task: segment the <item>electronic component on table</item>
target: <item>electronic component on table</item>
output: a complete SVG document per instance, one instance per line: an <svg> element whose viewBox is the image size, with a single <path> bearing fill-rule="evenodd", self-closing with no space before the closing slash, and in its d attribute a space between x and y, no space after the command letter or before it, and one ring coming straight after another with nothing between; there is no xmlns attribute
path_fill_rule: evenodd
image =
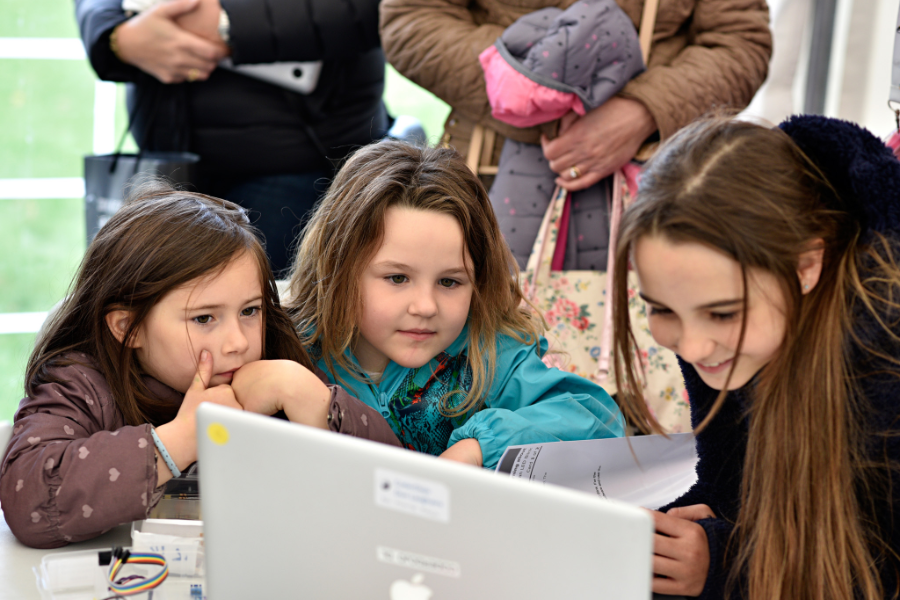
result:
<svg viewBox="0 0 900 600"><path fill-rule="evenodd" d="M165 581L169 573L168 566L166 560L162 555L153 553L133 553L120 547L115 547L112 551L112 557L108 577L108 586L110 590L121 596L133 595L151 590L157 587ZM145 564L156 565L161 568L153 576L131 575L116 579L122 569L127 564Z"/></svg>

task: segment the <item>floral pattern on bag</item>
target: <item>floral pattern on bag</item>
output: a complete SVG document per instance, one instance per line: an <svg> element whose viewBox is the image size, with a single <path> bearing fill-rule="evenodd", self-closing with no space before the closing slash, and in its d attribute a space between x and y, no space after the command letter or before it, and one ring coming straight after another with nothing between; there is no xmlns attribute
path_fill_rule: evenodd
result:
<svg viewBox="0 0 900 600"><path fill-rule="evenodd" d="M549 330L545 333L551 348L543 361L549 366L577 374L601 385L611 396L618 389L613 374L599 371L599 361L602 356L606 309L607 273L600 271L550 271L550 265L558 236L559 224L566 198L563 191L555 195L542 224L523 278L523 292L548 323ZM651 412L664 429L672 433L691 430L689 405L682 375L674 353L656 344L650 332L646 306L639 296L636 273L630 271L628 281L628 303L633 332L640 351L637 357L644 370L644 397ZM627 186L623 183L622 192L627 203Z"/></svg>

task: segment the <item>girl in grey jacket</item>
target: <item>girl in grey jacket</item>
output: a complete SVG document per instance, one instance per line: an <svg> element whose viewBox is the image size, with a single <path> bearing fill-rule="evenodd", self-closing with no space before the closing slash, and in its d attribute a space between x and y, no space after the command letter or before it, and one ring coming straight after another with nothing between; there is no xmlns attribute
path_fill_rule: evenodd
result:
<svg viewBox="0 0 900 600"><path fill-rule="evenodd" d="M87 252L71 292L39 340L28 364L25 382L26 394L15 417L13 436L0 470L0 501L11 531L26 545L49 548L92 538L122 523L145 518L162 494L164 483L196 460L195 408L204 401L270 415L282 412L292 421L398 445L384 418L324 379L311 362L280 305L272 272L245 212L235 203L153 185L143 187L100 231Z"/></svg>

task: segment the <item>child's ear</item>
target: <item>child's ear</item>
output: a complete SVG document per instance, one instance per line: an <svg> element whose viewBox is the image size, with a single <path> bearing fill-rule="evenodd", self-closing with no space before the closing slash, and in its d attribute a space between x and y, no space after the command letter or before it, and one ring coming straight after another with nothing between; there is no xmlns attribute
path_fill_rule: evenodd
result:
<svg viewBox="0 0 900 600"><path fill-rule="evenodd" d="M106 324L113 335L120 343L124 343L125 336L131 324L133 317L133 312L125 310L112 310L105 315ZM137 348L141 347L139 331L129 339L128 347L133 348Z"/></svg>
<svg viewBox="0 0 900 600"><path fill-rule="evenodd" d="M809 249L801 253L798 260L798 265L797 272L802 294L807 294L816 286L820 278L822 269L824 252L824 241L820 238L816 238L807 245Z"/></svg>

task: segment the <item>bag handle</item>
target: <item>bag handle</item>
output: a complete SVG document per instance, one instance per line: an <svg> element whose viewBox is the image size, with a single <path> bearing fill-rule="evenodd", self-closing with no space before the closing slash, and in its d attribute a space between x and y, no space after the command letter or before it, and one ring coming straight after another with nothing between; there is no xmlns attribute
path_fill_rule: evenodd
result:
<svg viewBox="0 0 900 600"><path fill-rule="evenodd" d="M652 39L658 10L658 6L659 0L645 0L642 15L639 33L639 41L641 50L645 65L648 65L649 55L652 43Z"/></svg>
<svg viewBox="0 0 900 600"><path fill-rule="evenodd" d="M559 236L560 225L569 194L564 188L557 186L546 211L533 246L526 268L525 287L525 295L530 301L534 301L537 288L549 279L554 254Z"/></svg>
<svg viewBox="0 0 900 600"><path fill-rule="evenodd" d="M125 141L133 126L134 120L147 94L140 94L133 107L129 112L127 125L120 138L113 155L113 159L110 164L108 172L111 174L116 171ZM147 128L148 135L152 130L158 111L161 92L158 88L153 95L153 104ZM143 152L139 144L138 148L137 159L134 164L133 176L137 173Z"/></svg>
<svg viewBox="0 0 900 600"><path fill-rule="evenodd" d="M567 241L570 222L570 215L572 203L572 195L569 193L564 204L563 211L560 219L559 230L556 241L551 263L551 271L560 271L564 269L564 262L566 253L568 246Z"/></svg>
<svg viewBox="0 0 900 600"><path fill-rule="evenodd" d="M561 221L568 216L566 210L569 205L569 193L563 188L557 187L545 214L527 264L524 290L526 298L530 301L535 301L537 288L545 282L549 281L552 263L562 240L561 229ZM609 376L612 338L613 316L612 297L614 286L615 251L617 243L618 231L624 209L624 186L629 185L629 178L622 169L614 172L610 205L610 231L606 271L607 275L605 296L603 333L601 339L601 350L598 362L599 383L603 383Z"/></svg>
<svg viewBox="0 0 900 600"><path fill-rule="evenodd" d="M626 165L623 169L616 171L614 175L610 212L610 229L607 268L607 285L605 297L605 309L603 333L601 340L601 351L598 360L598 367L601 383L609 377L610 370L613 321L613 302L615 251L617 244L618 230L624 208L623 186L630 184L624 171L630 165ZM645 0L642 15L639 36L640 46L645 65L649 65L649 57L658 9L659 0Z"/></svg>
<svg viewBox="0 0 900 600"><path fill-rule="evenodd" d="M472 172L478 175L497 175L498 171L498 165L491 165L494 148L496 141L496 132L492 129L476 123L473 128L467 152L466 162Z"/></svg>
<svg viewBox="0 0 900 600"><path fill-rule="evenodd" d="M614 175L613 182L613 190L610 211L610 229L607 268L607 275L604 312L604 323L601 341L601 350L598 359L598 369L600 376L600 383L604 382L609 376L612 339L613 319L613 304L615 251L617 244L618 232L624 208L623 186L628 184L626 178L622 170L617 170Z"/></svg>

